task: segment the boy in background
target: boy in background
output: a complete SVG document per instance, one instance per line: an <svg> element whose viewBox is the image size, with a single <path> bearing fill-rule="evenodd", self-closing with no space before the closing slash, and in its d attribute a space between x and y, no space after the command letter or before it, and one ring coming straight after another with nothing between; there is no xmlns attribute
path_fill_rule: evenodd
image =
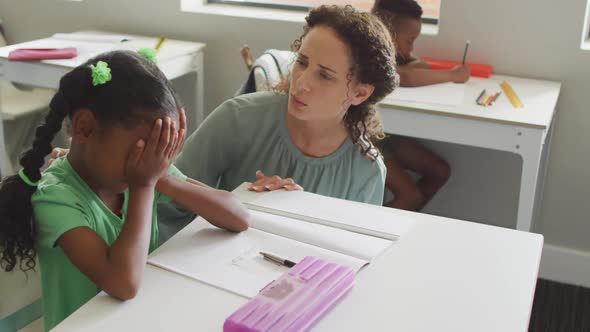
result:
<svg viewBox="0 0 590 332"><path fill-rule="evenodd" d="M384 154L387 170L386 187L394 194L394 198L384 204L390 207L418 211L424 207L447 181L450 176L450 167L446 161L413 139L394 135L390 135L379 145ZM423 10L415 0L375 0L372 13L380 18L389 30L396 48L396 55L397 71L400 76L400 83L402 87L414 87L448 82L463 83L470 77L470 69L464 65L460 65L450 70L433 70L430 65L415 57L412 53L415 41L421 33L422 18ZM408 170L418 174L420 178L415 182Z"/></svg>

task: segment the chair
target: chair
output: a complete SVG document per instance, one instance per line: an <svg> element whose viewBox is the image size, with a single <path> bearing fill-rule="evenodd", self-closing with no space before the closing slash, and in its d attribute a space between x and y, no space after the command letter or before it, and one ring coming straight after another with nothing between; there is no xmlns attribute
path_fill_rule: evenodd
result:
<svg viewBox="0 0 590 332"><path fill-rule="evenodd" d="M238 95L260 91L266 91L270 90L284 79L288 77L290 68L295 59L295 53L288 51L272 49L264 51L262 55L253 61L248 47L244 46L241 50L242 57L245 63L247 68L250 72L246 81L235 94Z"/></svg>
<svg viewBox="0 0 590 332"><path fill-rule="evenodd" d="M20 89L16 87L11 83L7 81L0 80L0 173L2 177L14 174L14 166L19 153L32 137L32 133L37 124L35 115L44 112L48 109L48 105L55 92L53 90L37 88L29 90ZM0 20L0 47L7 45L2 28L2 23ZM6 143L10 139L11 149ZM10 135L7 135L7 130Z"/></svg>
<svg viewBox="0 0 590 332"><path fill-rule="evenodd" d="M42 312L41 286L39 270L40 266L37 263L36 272L28 270L26 275L17 267L11 272L0 271L0 294L2 294L2 301L0 301L0 331L16 331L24 328L27 331L43 331Z"/></svg>

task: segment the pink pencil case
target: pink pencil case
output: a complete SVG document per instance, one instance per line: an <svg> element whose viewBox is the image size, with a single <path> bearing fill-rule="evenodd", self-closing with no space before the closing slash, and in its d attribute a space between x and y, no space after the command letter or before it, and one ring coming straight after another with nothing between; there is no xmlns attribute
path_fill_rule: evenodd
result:
<svg viewBox="0 0 590 332"><path fill-rule="evenodd" d="M299 331L308 331L338 303L352 288L354 284L355 274L353 269L314 257L307 256L279 278L268 285L255 297L241 307L225 320L223 330L227 332L239 332L286 331L290 332Z"/></svg>
<svg viewBox="0 0 590 332"><path fill-rule="evenodd" d="M76 48L22 48L11 51L8 56L8 60L33 60L56 59L68 59L73 58L77 56L77 52Z"/></svg>

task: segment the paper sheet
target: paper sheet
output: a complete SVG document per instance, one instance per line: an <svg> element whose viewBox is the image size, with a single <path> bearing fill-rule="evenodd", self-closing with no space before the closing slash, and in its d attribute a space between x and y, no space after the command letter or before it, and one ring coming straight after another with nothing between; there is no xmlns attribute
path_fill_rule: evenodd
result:
<svg viewBox="0 0 590 332"><path fill-rule="evenodd" d="M465 97L465 84L449 83L443 83L420 87L400 87L394 90L395 91L385 98L385 100L396 101L414 102L418 103L435 104L455 106L462 105Z"/></svg>

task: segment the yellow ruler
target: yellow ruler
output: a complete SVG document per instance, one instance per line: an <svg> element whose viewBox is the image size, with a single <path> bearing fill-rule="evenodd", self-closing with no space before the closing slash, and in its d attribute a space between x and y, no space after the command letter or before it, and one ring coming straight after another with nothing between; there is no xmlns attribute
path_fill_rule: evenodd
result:
<svg viewBox="0 0 590 332"><path fill-rule="evenodd" d="M511 103L515 108L520 108L524 107L524 106L510 85L505 81L503 81L500 85L500 86Z"/></svg>

